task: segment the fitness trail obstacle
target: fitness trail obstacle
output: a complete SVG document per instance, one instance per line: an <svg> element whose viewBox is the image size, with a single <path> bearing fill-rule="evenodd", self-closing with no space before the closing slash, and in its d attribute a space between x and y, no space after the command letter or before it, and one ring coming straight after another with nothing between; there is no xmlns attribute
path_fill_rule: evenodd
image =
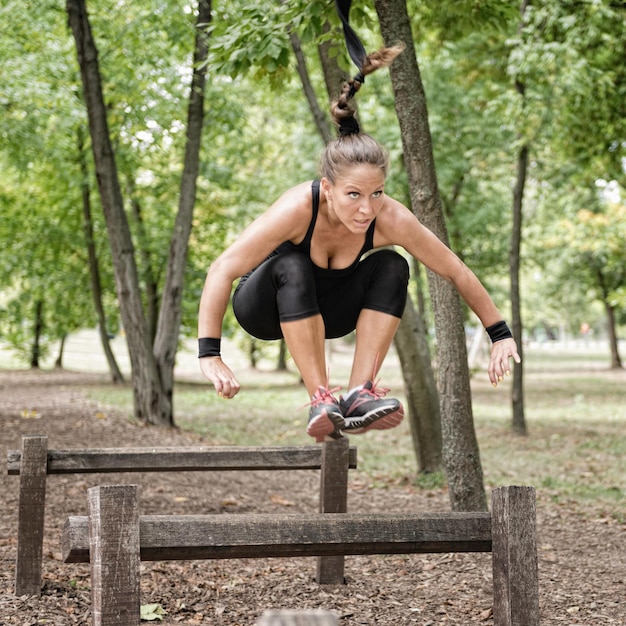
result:
<svg viewBox="0 0 626 626"><path fill-rule="evenodd" d="M338 621L334 614L327 611L293 611L282 610L278 611L268 611L264 612L257 622L257 626L338 626Z"/></svg>
<svg viewBox="0 0 626 626"><path fill-rule="evenodd" d="M244 514L139 516L137 485L105 485L88 489L88 516L69 517L61 535L64 562L91 562L93 626L140 626L139 561L279 557L332 556L413 553L470 552L492 552L494 626L539 626L539 616L535 492L532 487L507 486L492 490L492 512L411 514L390 513L380 514L328 513L312 514Z"/></svg>
<svg viewBox="0 0 626 626"><path fill-rule="evenodd" d="M40 595L46 483L48 474L205 471L272 470L320 470L320 513L344 513L347 509L348 468L356 468L357 458L356 447L350 446L347 437L320 445L285 447L163 447L48 450L46 435L31 435L22 437L22 449L7 451L8 475L20 475L16 569L15 574L15 595ZM336 584L344 581L344 560L342 556L318 558L316 579L319 584Z"/></svg>

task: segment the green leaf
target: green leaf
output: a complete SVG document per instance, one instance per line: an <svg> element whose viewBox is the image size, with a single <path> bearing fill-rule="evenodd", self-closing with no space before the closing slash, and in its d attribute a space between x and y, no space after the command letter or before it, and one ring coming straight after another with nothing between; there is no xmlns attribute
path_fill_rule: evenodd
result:
<svg viewBox="0 0 626 626"><path fill-rule="evenodd" d="M140 610L140 620L147 621L162 620L164 615L168 613L158 604L148 604L146 605L141 605Z"/></svg>

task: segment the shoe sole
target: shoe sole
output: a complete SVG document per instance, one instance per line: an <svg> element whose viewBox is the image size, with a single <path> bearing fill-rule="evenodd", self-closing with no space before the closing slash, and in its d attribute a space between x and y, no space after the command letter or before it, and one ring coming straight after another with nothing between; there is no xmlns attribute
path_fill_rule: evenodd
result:
<svg viewBox="0 0 626 626"><path fill-rule="evenodd" d="M398 426L402 421L404 417L404 409L401 405L398 409L387 412L386 408L371 414L362 419L362 423L358 427L351 428L349 422L343 430L348 434L361 434L371 430L387 430Z"/></svg>
<svg viewBox="0 0 626 626"><path fill-rule="evenodd" d="M315 439L317 443L337 439L342 437L341 430L345 428L345 424L343 416L339 414L323 412L318 415L313 421L309 422L307 429L307 434Z"/></svg>

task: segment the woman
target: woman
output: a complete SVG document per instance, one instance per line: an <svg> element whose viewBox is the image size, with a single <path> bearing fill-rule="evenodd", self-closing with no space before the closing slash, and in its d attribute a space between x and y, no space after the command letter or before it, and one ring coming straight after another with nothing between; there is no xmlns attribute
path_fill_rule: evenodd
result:
<svg viewBox="0 0 626 626"><path fill-rule="evenodd" d="M364 75L390 63L401 50L389 48L367 56L360 75L346 85L340 98L331 108L341 136L327 145L320 159L320 180L304 182L286 191L271 207L244 230L241 236L210 266L200 303L198 330L200 369L223 398L234 398L240 388L238 380L219 354L222 324L234 280L242 277L233 297L233 310L242 328L259 339L284 339L311 399L307 433L318 441L339 437L344 432L354 434L397 426L403 418L403 406L397 399L384 397L387 390L376 388L375 377L389 349L404 309L409 275L408 264L400 254L386 247L400 246L433 271L451 282L484 325L493 342L488 372L494 387L509 373L509 358L520 361L514 339L486 290L464 263L415 217L409 209L384 193L388 159L386 151L370 136L361 132L349 101L362 84ZM337 399L329 387L325 357L325 339L343 336L355 330L357 338L347 396ZM367 251L385 248L363 257Z"/></svg>

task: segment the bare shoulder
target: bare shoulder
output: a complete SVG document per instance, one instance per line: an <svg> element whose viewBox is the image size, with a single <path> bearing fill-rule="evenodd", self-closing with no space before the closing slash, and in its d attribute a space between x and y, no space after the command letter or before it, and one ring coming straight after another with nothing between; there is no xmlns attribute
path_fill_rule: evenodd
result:
<svg viewBox="0 0 626 626"><path fill-rule="evenodd" d="M239 238L240 245L265 248L273 246L274 248L281 243L288 240L296 240L303 237L309 225L311 214L311 203L312 199L311 182L309 181L295 186L285 191L262 213L251 223L245 229Z"/></svg>
<svg viewBox="0 0 626 626"><path fill-rule="evenodd" d="M294 186L287 190L251 223L247 225L237 238L220 256L218 261L227 268L228 275L232 278L243 275L264 260L273 250L286 241L290 240L297 243L304 237L311 219L311 181Z"/></svg>
<svg viewBox="0 0 626 626"><path fill-rule="evenodd" d="M387 197L386 201L377 219L374 246L378 247L386 245L400 246L415 258L423 263L433 271L445 278L451 279L458 274L463 265L455 254L436 235L420 222L416 216L403 204Z"/></svg>
<svg viewBox="0 0 626 626"><path fill-rule="evenodd" d="M385 196L385 201L381 210L376 219L375 246L397 245L406 247L408 241L412 241L422 233L424 228L417 218L407 206L389 196Z"/></svg>
<svg viewBox="0 0 626 626"><path fill-rule="evenodd" d="M282 193L260 217L260 221L270 224L280 232L283 240L297 240L303 237L309 225L312 213L311 207L312 203L312 191L311 187L312 181L307 181L290 188Z"/></svg>
<svg viewBox="0 0 626 626"><path fill-rule="evenodd" d="M269 208L267 212L279 212L283 213L308 211L310 215L310 210L312 199L312 181L307 181L294 186L283 192L273 203Z"/></svg>

